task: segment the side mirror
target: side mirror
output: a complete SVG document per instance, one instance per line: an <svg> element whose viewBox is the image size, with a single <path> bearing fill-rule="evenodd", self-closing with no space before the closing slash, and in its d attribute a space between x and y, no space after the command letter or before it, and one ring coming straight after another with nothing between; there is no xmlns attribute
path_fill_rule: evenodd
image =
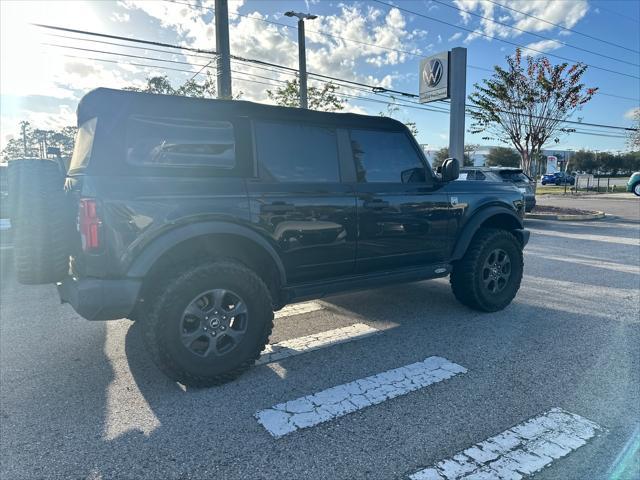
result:
<svg viewBox="0 0 640 480"><path fill-rule="evenodd" d="M458 160L454 158L448 158L443 162L442 169L442 180L446 182L454 181L459 178L460 170L460 164Z"/></svg>

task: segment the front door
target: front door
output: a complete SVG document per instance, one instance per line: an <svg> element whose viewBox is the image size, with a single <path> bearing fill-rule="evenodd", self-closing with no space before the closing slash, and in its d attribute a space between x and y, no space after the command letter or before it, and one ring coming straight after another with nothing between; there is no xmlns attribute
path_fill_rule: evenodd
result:
<svg viewBox="0 0 640 480"><path fill-rule="evenodd" d="M350 133L350 142L356 173L356 189L358 217L358 247L356 269L360 273L414 266L436 264L446 261L449 243L448 221L449 209L448 196L442 191L441 184L436 180L414 142L405 131L395 132L353 129Z"/></svg>

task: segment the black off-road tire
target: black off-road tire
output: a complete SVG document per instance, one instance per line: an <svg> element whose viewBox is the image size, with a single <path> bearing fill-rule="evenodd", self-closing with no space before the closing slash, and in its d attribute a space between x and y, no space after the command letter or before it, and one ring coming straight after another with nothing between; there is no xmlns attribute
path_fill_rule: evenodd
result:
<svg viewBox="0 0 640 480"><path fill-rule="evenodd" d="M74 229L64 189L64 176L58 164L50 160L22 159L10 161L8 166L9 188L9 212L12 225L14 245L14 260L17 280L23 284L40 284L53 283L63 279L69 272L70 236Z"/></svg>
<svg viewBox="0 0 640 480"><path fill-rule="evenodd" d="M146 314L140 319L142 324L148 351L155 364L170 378L189 387L209 387L224 384L237 378L254 364L267 343L273 327L273 319L272 300L266 285L254 272L239 262L225 259L190 268L159 289ZM184 311L193 299L202 292L219 288L226 289L236 292L246 304L248 311L248 323L247 332L236 348L227 354L209 359L199 357L185 347L180 340L181 319Z"/></svg>
<svg viewBox="0 0 640 480"><path fill-rule="evenodd" d="M493 312L501 310L509 305L519 290L523 272L523 257L522 246L518 239L510 232L506 230L489 228L481 228L475 235L464 256L461 260L455 262L450 277L450 282L454 295L459 302L475 310L486 312ZM501 292L491 293L484 287L482 279L484 262L494 249L501 249L509 255L511 264L510 269L511 273L507 284Z"/></svg>

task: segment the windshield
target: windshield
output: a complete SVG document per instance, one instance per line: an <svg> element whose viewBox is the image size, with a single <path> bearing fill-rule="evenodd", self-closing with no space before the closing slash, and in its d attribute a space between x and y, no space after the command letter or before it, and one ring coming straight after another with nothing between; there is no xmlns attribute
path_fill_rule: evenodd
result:
<svg viewBox="0 0 640 480"><path fill-rule="evenodd" d="M72 158L70 163L69 172L72 173L75 171L83 170L87 166L90 159L97 123L97 116L91 119L86 121L79 128L76 137Z"/></svg>

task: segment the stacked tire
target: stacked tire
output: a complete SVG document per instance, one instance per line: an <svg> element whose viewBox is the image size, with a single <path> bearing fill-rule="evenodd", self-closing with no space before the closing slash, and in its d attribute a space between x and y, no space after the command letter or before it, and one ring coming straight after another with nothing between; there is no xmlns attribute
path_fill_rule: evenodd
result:
<svg viewBox="0 0 640 480"><path fill-rule="evenodd" d="M70 246L69 238L73 228L64 188L65 176L56 162L42 159L20 159L9 162L8 169L10 213L14 242L14 258L16 277L20 283L30 285L52 283L62 280L68 273Z"/></svg>

